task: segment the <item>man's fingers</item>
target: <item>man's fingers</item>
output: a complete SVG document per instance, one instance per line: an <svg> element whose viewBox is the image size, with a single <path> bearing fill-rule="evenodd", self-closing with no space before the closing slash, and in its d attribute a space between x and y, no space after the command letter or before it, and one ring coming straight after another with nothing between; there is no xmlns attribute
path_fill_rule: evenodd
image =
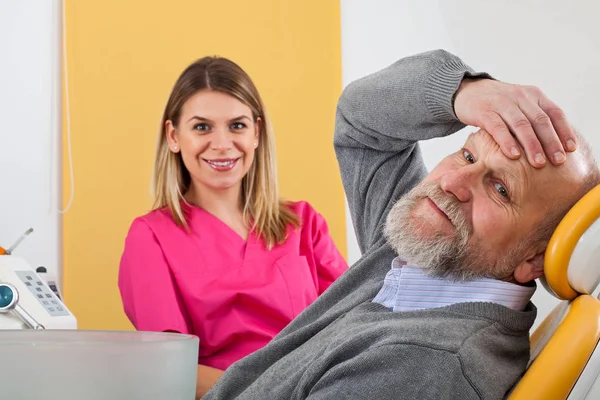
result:
<svg viewBox="0 0 600 400"><path fill-rule="evenodd" d="M508 158L517 159L523 151L529 163L536 168L541 168L549 162L555 165L563 164L566 159L566 151L575 151L577 144L577 136L562 110L551 101L537 87L515 85L487 80L463 81L454 102L457 117L463 124L478 126L486 130L499 145L502 151Z"/></svg>
<svg viewBox="0 0 600 400"><path fill-rule="evenodd" d="M557 133L549 116L538 106L537 101L532 101L526 98L519 101L519 106L525 116L535 131L533 134L541 144L542 148L550 162L556 165L562 165L566 159L563 145ZM534 151L538 151L536 145Z"/></svg>
<svg viewBox="0 0 600 400"><path fill-rule="evenodd" d="M516 159L520 157L520 151L517 143L510 131L508 126L500 115L493 111L488 111L481 117L481 125L494 139L499 145L503 153L508 157L512 159Z"/></svg>
<svg viewBox="0 0 600 400"><path fill-rule="evenodd" d="M577 137L573 128L569 122L564 111L553 102L543 95L538 101L540 108L548 115L561 142L565 150L571 152L576 150L577 146Z"/></svg>
<svg viewBox="0 0 600 400"><path fill-rule="evenodd" d="M509 102L498 105L496 109L501 110L501 116L504 121L523 148L526 154L528 160L531 165L537 168L543 167L546 163L546 158L541 144L533 128L532 124L522 110L518 107L516 103Z"/></svg>

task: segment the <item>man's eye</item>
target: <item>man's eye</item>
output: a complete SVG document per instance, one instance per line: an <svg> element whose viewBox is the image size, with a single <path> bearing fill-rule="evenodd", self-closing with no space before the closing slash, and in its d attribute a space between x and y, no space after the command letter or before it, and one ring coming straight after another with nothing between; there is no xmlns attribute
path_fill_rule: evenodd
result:
<svg viewBox="0 0 600 400"><path fill-rule="evenodd" d="M245 128L247 126L243 123L239 122L234 122L236 123L231 124L230 129L233 130L240 130Z"/></svg>
<svg viewBox="0 0 600 400"><path fill-rule="evenodd" d="M196 124L193 128L195 130L202 131L206 131L210 129L209 125L205 123L198 123L200 124Z"/></svg>
<svg viewBox="0 0 600 400"><path fill-rule="evenodd" d="M466 161L467 161L472 164L476 161L475 160L473 156L467 151L463 151L463 155Z"/></svg>
<svg viewBox="0 0 600 400"><path fill-rule="evenodd" d="M498 193L502 196L506 198L508 198L508 192L507 190L502 184L498 183L494 183L494 186Z"/></svg>

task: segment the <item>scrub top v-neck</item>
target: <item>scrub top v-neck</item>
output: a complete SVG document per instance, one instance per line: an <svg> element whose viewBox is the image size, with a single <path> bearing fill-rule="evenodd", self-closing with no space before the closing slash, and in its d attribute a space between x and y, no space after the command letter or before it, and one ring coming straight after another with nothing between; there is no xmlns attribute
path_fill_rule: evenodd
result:
<svg viewBox="0 0 600 400"><path fill-rule="evenodd" d="M119 272L119 285L125 312L136 329L144 331L171 331L196 335L200 338L199 364L225 369L232 363L264 346L294 318L318 297L336 279L347 270L347 264L333 243L325 220L306 202L291 203L292 208L302 219L301 228L288 227L288 240L270 250L266 249L262 240L251 230L246 240L215 216L198 207L189 207L187 216L190 232L176 225L167 210L157 210L134 220L127 236Z"/></svg>

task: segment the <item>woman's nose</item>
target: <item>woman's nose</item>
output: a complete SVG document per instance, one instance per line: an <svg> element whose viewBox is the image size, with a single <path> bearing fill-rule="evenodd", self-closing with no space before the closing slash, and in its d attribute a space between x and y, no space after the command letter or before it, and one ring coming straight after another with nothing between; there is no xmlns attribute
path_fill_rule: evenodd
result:
<svg viewBox="0 0 600 400"><path fill-rule="evenodd" d="M223 129L218 129L213 132L211 140L211 148L215 150L224 150L228 149L232 147L232 140L228 131L226 131Z"/></svg>

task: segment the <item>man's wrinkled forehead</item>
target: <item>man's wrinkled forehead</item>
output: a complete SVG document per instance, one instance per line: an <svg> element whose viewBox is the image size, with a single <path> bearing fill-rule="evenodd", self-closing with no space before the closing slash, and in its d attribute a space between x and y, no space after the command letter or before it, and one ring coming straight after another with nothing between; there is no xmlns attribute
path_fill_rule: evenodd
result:
<svg viewBox="0 0 600 400"><path fill-rule="evenodd" d="M527 179L528 175L532 173L534 169L528 162L523 149L519 144L519 149L523 155L517 160L511 159L503 154L500 147L493 137L485 130L481 129L470 134L465 143L465 147L477 152L476 158L491 164L490 167L500 169L513 175L522 180Z"/></svg>
<svg viewBox="0 0 600 400"><path fill-rule="evenodd" d="M522 156L515 160L504 155L493 137L486 130L480 129L469 136L464 146L471 146L477 149L480 158L494 159L493 167L504 170L512 175L523 190L524 197L534 196L547 202L548 198L556 199L557 194L556 187L566 188L568 186L574 188L585 174L585 163L582 163L581 156L578 151L571 153L567 153L566 162L561 166L555 166L549 163L542 168L535 168L529 164L524 150L517 140Z"/></svg>
<svg viewBox="0 0 600 400"><path fill-rule="evenodd" d="M500 147L494 138L488 132L483 129L479 129L469 135L465 143L466 144L470 144L477 145L479 150L484 152L486 154L497 153L501 153ZM523 149L517 141L518 147L522 154L524 154ZM506 161L515 161L506 157Z"/></svg>

